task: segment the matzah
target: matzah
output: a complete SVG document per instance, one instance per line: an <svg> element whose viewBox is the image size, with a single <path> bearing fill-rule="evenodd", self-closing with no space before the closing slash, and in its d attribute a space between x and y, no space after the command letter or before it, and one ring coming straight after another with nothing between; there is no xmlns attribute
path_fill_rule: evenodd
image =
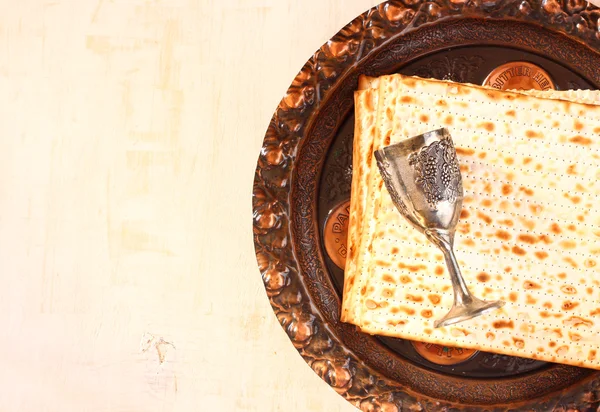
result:
<svg viewBox="0 0 600 412"><path fill-rule="evenodd" d="M342 320L355 324L366 332L600 369L600 270L600 215L593 210L600 186L596 181L600 174L600 107L590 103L600 103L598 92L507 93L474 86L393 75L376 79L361 79L361 91L356 93L356 121L348 261L346 267ZM379 175L372 153L380 147L441 127L448 128L455 142L463 175L465 202L455 242L455 250L466 281L474 295L490 300L504 299L507 303L501 310L452 326L435 329L432 321L445 315L452 305L453 296L442 254L402 218L393 205Z"/></svg>

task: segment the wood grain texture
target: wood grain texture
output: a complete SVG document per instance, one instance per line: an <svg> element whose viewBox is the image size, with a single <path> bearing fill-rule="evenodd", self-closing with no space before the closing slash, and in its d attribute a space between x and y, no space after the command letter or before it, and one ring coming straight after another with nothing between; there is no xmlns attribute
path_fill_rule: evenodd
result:
<svg viewBox="0 0 600 412"><path fill-rule="evenodd" d="M256 160L273 110L303 63L325 41L358 14L378 3L374 0L334 1L308 0L146 1L4 0L0 22L0 85L1 93L0 184L0 351L2 357L0 411L350 411L354 409L306 366L278 324L269 305L255 261L251 230L251 189Z"/></svg>

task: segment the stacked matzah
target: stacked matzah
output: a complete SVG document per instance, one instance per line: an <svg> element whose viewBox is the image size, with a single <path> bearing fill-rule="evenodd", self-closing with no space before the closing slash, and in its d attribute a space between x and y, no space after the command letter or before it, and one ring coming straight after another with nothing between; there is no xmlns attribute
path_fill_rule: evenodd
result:
<svg viewBox="0 0 600 412"><path fill-rule="evenodd" d="M342 320L357 325L366 332L600 369L600 215L595 208L600 187L600 104L599 94L587 92L512 93L453 83L393 75L374 79L361 78L361 91L356 92L356 121L348 260L346 266ZM502 299L508 303L500 310L456 325L435 329L432 322L445 315L452 305L453 294L442 254L402 217L393 205L376 167L373 150L440 127L448 128L454 140L462 170L465 200L455 242L455 251L467 283L475 296L490 300Z"/></svg>

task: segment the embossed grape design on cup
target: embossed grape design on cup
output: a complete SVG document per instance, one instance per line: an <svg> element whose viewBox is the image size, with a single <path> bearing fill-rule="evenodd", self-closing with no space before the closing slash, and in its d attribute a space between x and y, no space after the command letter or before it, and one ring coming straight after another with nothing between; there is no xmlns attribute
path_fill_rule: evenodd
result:
<svg viewBox="0 0 600 412"><path fill-rule="evenodd" d="M410 138L399 143L375 151L375 155L380 172L394 204L401 214L417 229L441 250L444 256L454 291L454 304L446 316L434 322L436 328L453 324L467 320L503 306L505 301L485 301L472 296L462 276L453 250L454 236L462 208L463 196L462 180L455 149L450 135L447 129L443 128Z"/></svg>

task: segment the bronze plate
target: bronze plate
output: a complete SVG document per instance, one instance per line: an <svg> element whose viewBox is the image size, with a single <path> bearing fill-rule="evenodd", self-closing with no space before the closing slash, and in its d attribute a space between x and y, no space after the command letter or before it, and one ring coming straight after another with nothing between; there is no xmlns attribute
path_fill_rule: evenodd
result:
<svg viewBox="0 0 600 412"><path fill-rule="evenodd" d="M489 356L471 370L451 371L478 359L480 354L459 365L444 367L422 362L410 343L402 340L386 340L359 333L355 327L340 322L339 269L325 254L321 231L330 206L349 196L351 150L337 148L351 148L353 95L360 74L379 75L396 71L481 84L495 67L510 61L531 61L551 74L558 88L600 88L600 58L599 9L582 2L494 0L485 2L417 1L388 1L360 15L317 51L298 74L276 111L267 131L255 175L253 194L254 240L258 263L270 301L278 319L301 354L317 374L349 401L363 410L522 410L545 411L556 409L597 410L600 394L600 372L549 363L532 366L510 357Z"/></svg>
<svg viewBox="0 0 600 412"><path fill-rule="evenodd" d="M554 83L548 73L540 67L531 63L525 62L509 62L498 67L491 72L484 82L484 85L492 87L501 90L528 90L532 89L539 90L546 90L555 89Z"/></svg>

